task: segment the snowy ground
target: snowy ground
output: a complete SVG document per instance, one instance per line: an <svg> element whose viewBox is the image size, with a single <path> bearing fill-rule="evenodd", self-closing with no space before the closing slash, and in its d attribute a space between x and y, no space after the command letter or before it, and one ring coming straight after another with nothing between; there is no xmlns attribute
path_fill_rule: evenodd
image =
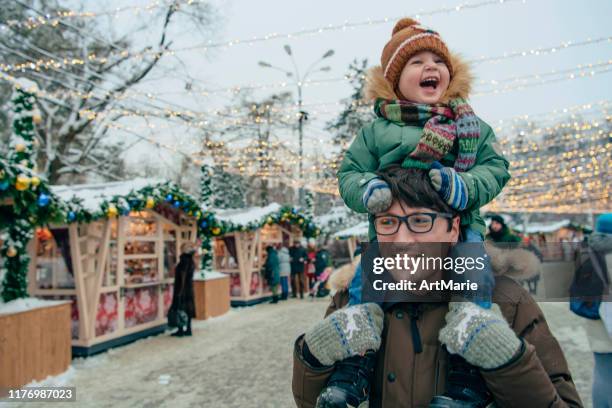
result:
<svg viewBox="0 0 612 408"><path fill-rule="evenodd" d="M157 407L161 406L192 407L294 407L290 389L292 365L291 355L294 339L306 328L321 318L327 305L327 300L311 301L290 300L277 305L265 305L233 310L225 316L195 324L192 338L176 338L162 335L119 348L91 358L74 360L71 371L55 380L58 384L76 386L78 402L75 406L108 407ZM566 304L542 304L553 331L562 345L583 401L590 407L590 389L593 361L584 331L579 326L578 319L569 312ZM12 408L22 406L28 408L30 404L6 404ZM55 404L54 407L74 407L76 404Z"/></svg>

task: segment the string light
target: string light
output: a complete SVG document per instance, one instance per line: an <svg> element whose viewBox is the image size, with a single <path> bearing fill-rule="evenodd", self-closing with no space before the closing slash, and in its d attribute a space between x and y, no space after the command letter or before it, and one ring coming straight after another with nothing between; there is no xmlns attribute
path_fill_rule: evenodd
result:
<svg viewBox="0 0 612 408"><path fill-rule="evenodd" d="M12 64L0 63L0 71L7 72L24 72L28 70L40 71L55 68L65 68L73 66L80 66L90 63L106 64L111 57L130 58L139 61L147 57L158 57L162 55L174 55L181 52L194 50L192 48L186 49L179 48L171 50L161 51L154 50L136 51L124 50L120 52L111 52L105 57L99 56L94 53L89 54L86 58L56 56L52 58L41 58L37 60L20 62ZM571 48L596 44L604 42L612 42L612 37L607 36L593 39L565 41L557 45L526 50L506 52L497 56L483 56L476 58L467 60L468 63L476 65L491 62L498 62L509 59L544 55L554 53Z"/></svg>
<svg viewBox="0 0 612 408"><path fill-rule="evenodd" d="M139 15L145 12L151 12L158 8L168 7L172 5L179 7L186 4L189 5L202 2L201 0L175 1L167 2L163 2L156 0L146 5L140 6L130 6L118 7L112 10L99 12L66 10L59 10L52 14L41 16L30 17L24 20L8 20L5 24L10 27L15 27L29 29L35 29L44 26L49 26L56 27L64 19L71 19L76 18L80 19L89 18L94 18L106 16L111 16L115 17L123 13L130 11L135 15Z"/></svg>

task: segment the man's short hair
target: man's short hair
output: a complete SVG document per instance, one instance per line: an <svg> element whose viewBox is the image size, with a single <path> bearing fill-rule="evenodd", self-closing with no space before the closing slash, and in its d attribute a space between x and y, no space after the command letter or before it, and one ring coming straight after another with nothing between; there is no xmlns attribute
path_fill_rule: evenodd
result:
<svg viewBox="0 0 612 408"><path fill-rule="evenodd" d="M455 217L459 213L451 207L440 197L431 184L427 170L412 168L403 168L398 165L393 165L377 172L379 176L383 180L389 184L394 199L400 200L401 205L412 207L420 207L429 208L438 212L453 214Z"/></svg>

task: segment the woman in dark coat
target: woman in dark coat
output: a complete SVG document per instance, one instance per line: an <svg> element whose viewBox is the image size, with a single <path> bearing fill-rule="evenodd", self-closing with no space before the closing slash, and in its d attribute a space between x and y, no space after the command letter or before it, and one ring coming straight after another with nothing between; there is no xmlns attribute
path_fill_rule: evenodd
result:
<svg viewBox="0 0 612 408"><path fill-rule="evenodd" d="M193 276L195 269L195 265L194 256L196 249L192 243L187 243L183 245L179 261L175 268L175 272L172 304L170 310L183 311L187 314L187 320L186 325L179 325L178 330L171 335L180 337L192 335L191 324L191 319L195 317L195 309L193 285Z"/></svg>
<svg viewBox="0 0 612 408"><path fill-rule="evenodd" d="M269 279L268 283L271 289L273 296L271 303L277 304L279 299L278 292L278 288L280 281L280 262L278 254L276 250L273 246L266 246L267 256L264 267L265 267L268 274Z"/></svg>

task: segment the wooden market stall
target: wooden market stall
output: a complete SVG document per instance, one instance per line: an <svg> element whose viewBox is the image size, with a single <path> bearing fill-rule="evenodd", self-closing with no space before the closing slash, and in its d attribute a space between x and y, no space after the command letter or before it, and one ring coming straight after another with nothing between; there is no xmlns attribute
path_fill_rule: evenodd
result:
<svg viewBox="0 0 612 408"><path fill-rule="evenodd" d="M337 232L333 234L333 237L337 239L345 239L347 242L351 264L354 260L354 252L357 247L357 243L364 240L367 240L368 236L369 223L367 220L356 225Z"/></svg>
<svg viewBox="0 0 612 408"><path fill-rule="evenodd" d="M271 297L271 292L261 273L262 268L265 261L265 248L269 245L280 245L291 246L296 240L300 240L303 234L299 224L294 224L289 221L297 216L295 211L280 215L284 210L277 202L264 207L254 207L245 209L215 210L216 219L221 222L232 225L232 231L216 237L213 243L213 270L230 275L230 296L232 306L244 306L263 302Z"/></svg>
<svg viewBox="0 0 612 408"><path fill-rule="evenodd" d="M558 221L531 223L524 225L518 225L513 228L521 234L528 237L530 241L539 249L542 254L544 261L573 261L574 253L578 245L584 238L584 231L590 231L590 229L572 222L568 219L564 219Z"/></svg>
<svg viewBox="0 0 612 408"><path fill-rule="evenodd" d="M29 249L32 258L29 271L29 294L46 299L66 299L72 301L72 342L74 355L88 355L150 335L165 331L166 315L172 299L173 281L173 267L176 263L182 242L196 242L197 222L196 217L186 214L177 202L158 200L154 203L147 201L147 208L136 211L126 210L88 222L74 222L37 229ZM124 196L151 186L152 182L142 179L93 185L62 186L52 187L53 192L67 202L76 198L87 210L94 211L111 197Z"/></svg>

